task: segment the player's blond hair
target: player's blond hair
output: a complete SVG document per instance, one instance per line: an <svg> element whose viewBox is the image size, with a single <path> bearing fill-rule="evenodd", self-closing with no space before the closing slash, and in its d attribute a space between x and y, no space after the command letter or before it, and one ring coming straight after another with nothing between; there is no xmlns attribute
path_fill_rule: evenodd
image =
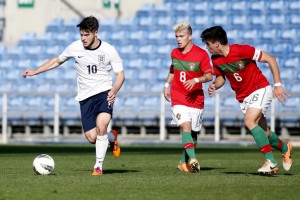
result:
<svg viewBox="0 0 300 200"><path fill-rule="evenodd" d="M192 29L189 23L187 22L180 22L176 24L173 26L174 33L175 32L186 30L188 31L191 36L192 34Z"/></svg>

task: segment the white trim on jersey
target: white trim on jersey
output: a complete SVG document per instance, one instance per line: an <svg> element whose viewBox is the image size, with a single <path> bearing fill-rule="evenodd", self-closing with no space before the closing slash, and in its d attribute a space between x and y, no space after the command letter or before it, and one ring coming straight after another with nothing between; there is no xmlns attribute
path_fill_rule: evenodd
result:
<svg viewBox="0 0 300 200"><path fill-rule="evenodd" d="M104 91L112 89L112 78L110 74L110 71L118 72L123 71L123 66L122 61L119 55L114 47L106 42L102 41L100 46L96 49L89 50L84 48L81 40L77 40L71 44L59 55L59 59L64 62L74 57L77 70L77 81L78 93L75 99L78 101L80 101Z"/></svg>
<svg viewBox="0 0 300 200"><path fill-rule="evenodd" d="M262 54L261 50L255 49L255 52L253 57L252 60L259 61L260 56L261 58L261 52Z"/></svg>

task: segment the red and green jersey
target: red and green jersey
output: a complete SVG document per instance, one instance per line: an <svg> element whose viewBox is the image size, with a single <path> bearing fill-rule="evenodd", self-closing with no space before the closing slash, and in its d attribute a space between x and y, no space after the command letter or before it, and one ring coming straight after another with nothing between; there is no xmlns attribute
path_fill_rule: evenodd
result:
<svg viewBox="0 0 300 200"><path fill-rule="evenodd" d="M234 44L230 46L229 54L226 56L212 56L212 61L214 69L215 75L218 76L222 75L226 77L230 83L231 87L236 93L236 99L241 102L244 98L248 96L253 92L259 89L270 85L268 81L257 66L256 61L259 61L262 55L262 52L249 45L244 45Z"/></svg>
<svg viewBox="0 0 300 200"><path fill-rule="evenodd" d="M173 78L170 90L171 98L172 102L172 106L177 105L184 105L190 107L202 109L204 106L204 96L201 83L195 84L191 90L187 90L184 84L185 81L203 76L203 74L212 73L212 68L210 62L209 57L206 51L195 45L193 45L190 51L184 54L177 48L173 49L171 54L172 62L170 69L170 73L174 73L174 78Z"/></svg>

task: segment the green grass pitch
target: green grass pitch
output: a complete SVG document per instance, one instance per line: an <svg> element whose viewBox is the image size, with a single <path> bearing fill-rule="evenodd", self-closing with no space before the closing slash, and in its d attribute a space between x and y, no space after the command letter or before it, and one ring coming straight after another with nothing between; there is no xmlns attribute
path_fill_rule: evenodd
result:
<svg viewBox="0 0 300 200"><path fill-rule="evenodd" d="M295 148L292 156L294 163L290 172L284 172L280 153L274 150L277 161L280 167L279 173L273 176L260 176L255 172L262 165L264 160L262 155L256 147L197 147L197 156L201 164L201 173L187 173L179 172L176 168L181 156L181 146L155 147L148 146L140 147L136 146L130 147L122 147L121 156L116 160L108 150L104 166L104 175L99 177L92 177L91 173L94 162L94 154L95 150L93 145L0 145L0 200L42 200L77 200L101 199L105 200L114 199L122 200L159 199L167 200L200 199L208 200L213 199L231 200L250 199L299 199L300 193L300 161L299 156L300 148ZM48 154L54 158L56 166L53 174L46 176L35 175L32 168L33 159L38 155L43 153Z"/></svg>

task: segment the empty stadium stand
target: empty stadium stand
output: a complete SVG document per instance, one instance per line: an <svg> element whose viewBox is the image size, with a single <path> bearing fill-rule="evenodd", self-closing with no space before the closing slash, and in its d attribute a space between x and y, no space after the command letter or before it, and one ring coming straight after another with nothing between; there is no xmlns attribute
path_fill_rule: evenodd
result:
<svg viewBox="0 0 300 200"><path fill-rule="evenodd" d="M300 4L299 0L262 1L234 0L230 1L212 0L192 1L178 0L165 0L163 5L146 4L139 10L133 18L100 20L100 38L114 45L122 58L125 69L126 81L118 97L115 107L114 126L159 126L158 120L160 111L161 92L163 88L163 84L167 76L170 63L170 51L177 46L172 28L172 26L179 21L189 21L193 29L193 42L205 49L205 45L199 39L201 31L210 26L221 25L227 30L230 43L247 43L275 55L278 60L283 83L292 96L286 105L276 105L276 119L280 126L300 128L300 67ZM61 96L60 107L60 119L63 124L80 126L78 104L74 99L76 91L76 72L72 61L65 63L59 68L39 76L26 79L21 78L22 71L27 67L36 67L47 59L60 54L64 48L74 40L80 39L76 25L81 19L64 20L59 18L53 20L47 27L43 36L38 37L32 32L25 33L16 46L12 48L0 45L0 94L7 93L9 97L8 110L13 112L8 116L9 126L23 124L28 120L31 124L52 126L51 117L49 119L49 111L53 112L54 106L54 95L57 91ZM233 96L225 94L221 96L221 109L223 113L221 117L222 126L231 125L240 125L243 117ZM204 125L212 125L214 118L215 101L209 98L206 104L204 120ZM273 85L270 69L266 65L260 63L259 66ZM170 106L166 101L166 118L168 123L171 117ZM221 91L230 93L230 88L226 86ZM33 93L46 91L47 95ZM0 17L0 41L2 23Z"/></svg>

